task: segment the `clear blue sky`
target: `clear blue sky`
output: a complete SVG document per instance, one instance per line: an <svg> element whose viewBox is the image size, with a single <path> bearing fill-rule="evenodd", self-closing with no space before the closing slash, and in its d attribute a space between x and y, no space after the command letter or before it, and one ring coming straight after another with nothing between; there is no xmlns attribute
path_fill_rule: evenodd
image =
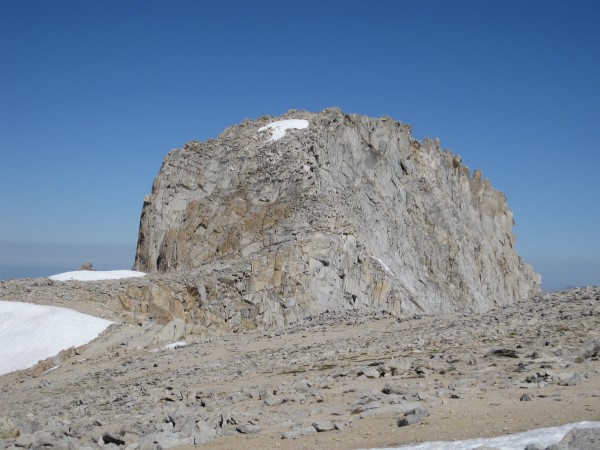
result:
<svg viewBox="0 0 600 450"><path fill-rule="evenodd" d="M387 115L413 126L416 138L439 137L443 146L457 152L472 169L480 167L495 187L506 193L516 218L517 249L543 274L546 288L600 282L600 1L293 1L62 1L0 0L0 265L26 275L24 266L58 263L71 267L89 259L108 266L131 267L142 205L166 153L188 141L212 139L230 125L266 114L278 115L290 109L320 110L335 105L347 112L378 116Z"/></svg>

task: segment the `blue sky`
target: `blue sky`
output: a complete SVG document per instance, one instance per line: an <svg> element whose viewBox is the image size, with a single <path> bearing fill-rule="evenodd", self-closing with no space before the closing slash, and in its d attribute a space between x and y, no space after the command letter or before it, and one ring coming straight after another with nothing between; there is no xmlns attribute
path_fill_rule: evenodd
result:
<svg viewBox="0 0 600 450"><path fill-rule="evenodd" d="M600 283L600 155L600 2L592 1L279 1L60 1L0 0L0 266L28 272L51 261L73 269L73 261L101 260L100 266L131 267L142 205L166 152L189 141L213 138L231 125L267 114L278 115L290 109L320 110L335 105L347 112L378 116L386 115L412 125L416 138L439 137L443 146L461 155L468 166L481 169L495 187L506 193L516 218L517 249L543 274L545 287Z"/></svg>

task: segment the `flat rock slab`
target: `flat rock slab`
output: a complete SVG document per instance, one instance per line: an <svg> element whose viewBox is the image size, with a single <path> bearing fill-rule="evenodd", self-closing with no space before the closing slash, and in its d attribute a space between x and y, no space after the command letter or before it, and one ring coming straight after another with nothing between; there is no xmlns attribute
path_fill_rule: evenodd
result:
<svg viewBox="0 0 600 450"><path fill-rule="evenodd" d="M252 424L241 424L236 427L236 429L239 433L246 434L252 434L259 433L262 429L260 426Z"/></svg>
<svg viewBox="0 0 600 450"><path fill-rule="evenodd" d="M325 432L329 431L334 430L336 429L336 425L332 421L322 420L323 421L318 421L313 423L312 425L317 431L318 432Z"/></svg>

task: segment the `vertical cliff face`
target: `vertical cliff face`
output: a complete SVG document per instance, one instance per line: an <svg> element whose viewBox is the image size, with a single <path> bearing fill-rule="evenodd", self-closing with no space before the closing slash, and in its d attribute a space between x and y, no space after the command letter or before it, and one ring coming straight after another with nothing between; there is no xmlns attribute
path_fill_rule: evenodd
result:
<svg viewBox="0 0 600 450"><path fill-rule="evenodd" d="M442 149L436 140L419 142L411 137L410 127L388 118L375 119L331 109L318 113L291 111L280 118L265 117L229 128L215 140L203 143L193 142L168 154L143 207L134 269L151 272L189 270L214 262L240 267L239 276L232 281L239 298L231 300L254 307L251 317L259 325L274 326L328 310L339 308L364 309L375 308L401 314L481 311L530 297L540 291L540 277L515 253L512 215L504 195L493 189L477 170L472 175L459 156Z"/></svg>

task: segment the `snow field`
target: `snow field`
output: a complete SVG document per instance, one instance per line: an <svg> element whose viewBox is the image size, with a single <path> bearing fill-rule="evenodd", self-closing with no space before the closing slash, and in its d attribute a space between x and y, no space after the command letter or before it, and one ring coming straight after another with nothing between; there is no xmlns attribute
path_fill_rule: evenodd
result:
<svg viewBox="0 0 600 450"><path fill-rule="evenodd" d="M137 277L142 277L146 275L145 273L131 270L114 270L110 271L77 271L67 272L50 276L48 278L55 281L94 281L114 279L119 279Z"/></svg>
<svg viewBox="0 0 600 450"><path fill-rule="evenodd" d="M0 375L34 366L39 361L58 354L62 350L83 345L94 339L113 322L84 314L66 308L40 305L18 302L0 301Z"/></svg>

